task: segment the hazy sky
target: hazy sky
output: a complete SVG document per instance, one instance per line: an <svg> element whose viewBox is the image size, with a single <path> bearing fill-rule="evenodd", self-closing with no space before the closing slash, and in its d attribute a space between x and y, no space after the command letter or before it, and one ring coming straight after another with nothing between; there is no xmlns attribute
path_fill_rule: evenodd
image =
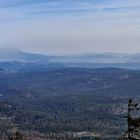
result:
<svg viewBox="0 0 140 140"><path fill-rule="evenodd" d="M76 53L99 52L120 52L133 53L140 52L140 0L0 0L0 47L12 47L21 49L27 51L50 54L71 54Z"/></svg>

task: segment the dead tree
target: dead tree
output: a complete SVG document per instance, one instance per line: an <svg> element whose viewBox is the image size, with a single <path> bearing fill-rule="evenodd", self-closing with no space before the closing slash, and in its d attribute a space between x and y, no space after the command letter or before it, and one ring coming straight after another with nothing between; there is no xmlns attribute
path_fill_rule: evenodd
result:
<svg viewBox="0 0 140 140"><path fill-rule="evenodd" d="M136 115L139 109L140 109L138 104L139 103L132 99L129 99L128 104L128 109L127 120L128 128L124 136L119 139L120 140L140 140L140 116L138 116Z"/></svg>

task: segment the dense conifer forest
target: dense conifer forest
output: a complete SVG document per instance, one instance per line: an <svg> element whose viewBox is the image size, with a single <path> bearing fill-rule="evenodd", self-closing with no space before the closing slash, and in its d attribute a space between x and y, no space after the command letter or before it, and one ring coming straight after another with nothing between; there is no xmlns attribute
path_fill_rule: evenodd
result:
<svg viewBox="0 0 140 140"><path fill-rule="evenodd" d="M5 133L5 135L15 134L17 132L15 130L19 131L23 136L30 137L37 136L43 139L47 138L52 140L55 139L69 140L88 139L104 139L102 140L117 139L124 132L127 127L127 123L124 117L127 113L127 101L131 96L138 98L139 96L139 91L140 71L121 69L112 68L94 69L72 68L63 68L58 69L53 69L45 71L33 71L19 72L21 71L13 72L1 70L0 75L1 82L0 86L0 116L1 134Z"/></svg>

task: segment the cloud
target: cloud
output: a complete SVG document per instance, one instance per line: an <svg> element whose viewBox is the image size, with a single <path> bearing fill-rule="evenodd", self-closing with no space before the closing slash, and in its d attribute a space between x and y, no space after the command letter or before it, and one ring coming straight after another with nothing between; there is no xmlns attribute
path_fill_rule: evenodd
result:
<svg viewBox="0 0 140 140"><path fill-rule="evenodd" d="M75 16L73 15L76 14L86 14L97 13L97 14L101 12L105 13L110 12L127 12L129 13L130 9L132 12L138 10L136 11L140 11L140 1L138 0L117 0L119 1L111 0L104 1L102 0L99 1L95 0L87 0L86 2L83 0L75 0L77 1L71 0L51 0L53 1L47 0L49 1L43 0L39 0L41 1L35 0L10 0L12 1L4 0L0 0L0 14L1 19L8 19L8 18L12 19L32 18L45 17L49 15L51 16L52 14L57 16L60 15L66 15L67 17L67 14Z"/></svg>

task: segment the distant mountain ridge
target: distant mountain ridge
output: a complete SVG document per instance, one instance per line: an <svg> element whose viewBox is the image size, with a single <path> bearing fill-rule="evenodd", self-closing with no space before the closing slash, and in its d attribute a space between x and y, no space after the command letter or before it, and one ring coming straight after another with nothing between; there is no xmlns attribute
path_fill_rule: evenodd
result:
<svg viewBox="0 0 140 140"><path fill-rule="evenodd" d="M29 53L16 49L4 49L0 50L0 59L1 63L3 61L13 61L26 62L30 62L39 61L46 60L50 57L44 55Z"/></svg>
<svg viewBox="0 0 140 140"><path fill-rule="evenodd" d="M73 67L77 67L94 68L113 67L139 69L140 69L140 54L130 54L112 53L99 53L101 54L95 53L89 53L77 55L56 56L50 56L38 54L24 52L24 51L13 49L9 49L11 50L0 50L0 64L1 62L4 66L8 64L9 65L19 66L19 65L23 67L27 62L29 67L30 63L37 66L38 67L39 66L47 68L50 67L55 66L60 67L58 66ZM1 64L0 65L1 68Z"/></svg>

